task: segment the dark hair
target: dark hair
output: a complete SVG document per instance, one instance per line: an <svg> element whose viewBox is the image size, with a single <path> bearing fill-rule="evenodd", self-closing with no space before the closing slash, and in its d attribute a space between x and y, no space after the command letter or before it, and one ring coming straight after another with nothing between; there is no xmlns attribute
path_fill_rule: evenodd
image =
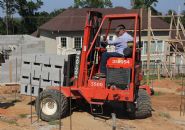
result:
<svg viewBox="0 0 185 130"><path fill-rule="evenodd" d="M126 29L124 25L122 24L118 25L116 28L116 32L121 30L125 30Z"/></svg>

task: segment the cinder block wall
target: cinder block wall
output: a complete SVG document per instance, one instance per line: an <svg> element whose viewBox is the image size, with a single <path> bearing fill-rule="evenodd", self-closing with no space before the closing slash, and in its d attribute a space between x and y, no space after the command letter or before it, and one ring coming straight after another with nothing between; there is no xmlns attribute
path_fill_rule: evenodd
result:
<svg viewBox="0 0 185 130"><path fill-rule="evenodd" d="M21 82L21 94L29 95L32 94L33 96L37 96L39 92L45 89L49 86L58 86L63 85L64 79L64 75L63 73L64 69L65 61L68 61L68 55L61 55L43 54L28 54L23 56L22 63ZM61 80L60 78L59 74L60 76L61 74ZM61 81L61 85L60 83Z"/></svg>
<svg viewBox="0 0 185 130"><path fill-rule="evenodd" d="M9 35L1 36L0 34L0 47L4 47L9 48L13 46L14 48L14 50L12 50L11 54L8 60L5 61L5 63L3 63L1 67L0 82L3 83L16 82L20 81L20 77L22 60L22 56L23 56L26 54L43 53L45 53L45 45L44 41L38 38L33 37L28 35Z"/></svg>

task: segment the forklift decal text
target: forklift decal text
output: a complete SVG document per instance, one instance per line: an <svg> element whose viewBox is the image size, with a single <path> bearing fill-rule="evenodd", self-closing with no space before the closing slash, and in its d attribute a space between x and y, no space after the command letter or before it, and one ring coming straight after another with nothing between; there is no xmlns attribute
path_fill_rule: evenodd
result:
<svg viewBox="0 0 185 130"><path fill-rule="evenodd" d="M97 87L99 86L100 87L104 86L103 85L103 83L101 82L94 82L92 81L90 85L90 86Z"/></svg>
<svg viewBox="0 0 185 130"><path fill-rule="evenodd" d="M74 73L74 77L77 78L78 78L79 69L80 59L80 54L76 54L75 68Z"/></svg>
<svg viewBox="0 0 185 130"><path fill-rule="evenodd" d="M117 59L111 61L113 62L111 63L116 64L130 64L130 60Z"/></svg>

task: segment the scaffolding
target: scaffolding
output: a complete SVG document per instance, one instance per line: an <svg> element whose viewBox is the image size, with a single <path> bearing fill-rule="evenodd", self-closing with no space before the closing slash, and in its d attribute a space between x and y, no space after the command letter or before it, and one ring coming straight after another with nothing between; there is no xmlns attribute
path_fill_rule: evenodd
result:
<svg viewBox="0 0 185 130"><path fill-rule="evenodd" d="M182 86L181 89L181 96L180 109L180 116L184 116L185 114L185 88L184 83L184 79L182 76L181 81Z"/></svg>
<svg viewBox="0 0 185 130"><path fill-rule="evenodd" d="M147 84L149 84L150 69L150 65L151 59L150 61L151 56L151 52L150 51L151 47L151 43L152 39L154 41L161 40L158 38L156 38L155 34L154 36L154 31L169 31L169 38L164 40L165 39L161 39L162 40L166 43L164 44L168 44L172 50L171 52L171 50L165 55L169 57L169 58L173 55L176 58L177 55L180 55L182 61L185 61L185 53L184 55L185 49L185 44L182 42L185 42L185 34L185 30L183 25L181 21L181 17L184 15L177 14L179 15L175 15L173 11L171 15L162 16L164 15L152 15L151 10L152 9L148 8L148 28L146 29L147 33L148 40L147 59L147 72ZM164 18L166 17L171 18L170 25L170 27L166 29L152 29L152 18ZM174 73L174 71L169 67L167 66L173 66L169 59L169 62L167 62L166 57L157 55L152 55L154 56L157 58L158 58L162 59L160 64L163 66L163 70L165 70L165 75L171 78L173 77ZM175 33L174 37L172 36L172 32L173 34ZM173 69L176 70L175 65ZM139 13L142 14L142 11ZM181 48L181 50L178 49Z"/></svg>

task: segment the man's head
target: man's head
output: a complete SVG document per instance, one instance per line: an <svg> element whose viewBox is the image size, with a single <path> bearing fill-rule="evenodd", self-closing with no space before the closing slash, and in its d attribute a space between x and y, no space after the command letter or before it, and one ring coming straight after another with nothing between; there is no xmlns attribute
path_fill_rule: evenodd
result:
<svg viewBox="0 0 185 130"><path fill-rule="evenodd" d="M122 23L120 26L119 24L116 28L115 32L118 37L122 35L125 31L126 28L125 27Z"/></svg>

